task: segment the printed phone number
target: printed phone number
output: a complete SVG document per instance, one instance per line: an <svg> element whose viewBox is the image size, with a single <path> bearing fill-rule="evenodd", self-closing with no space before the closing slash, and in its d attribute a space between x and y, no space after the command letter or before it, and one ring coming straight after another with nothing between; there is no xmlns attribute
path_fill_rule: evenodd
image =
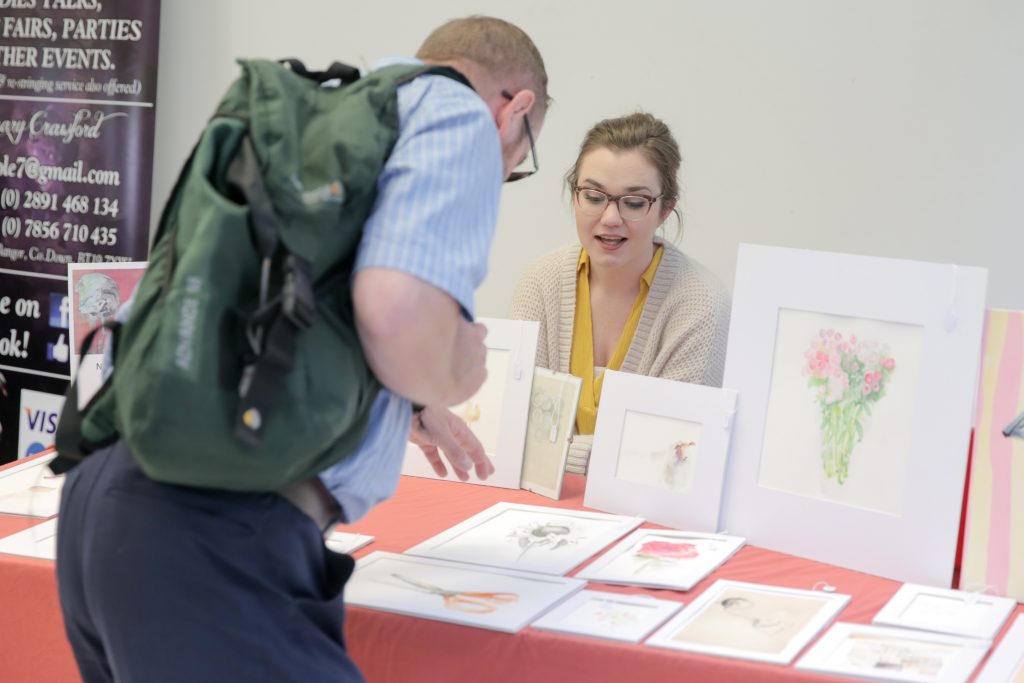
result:
<svg viewBox="0 0 1024 683"><path fill-rule="evenodd" d="M28 239L51 240L61 240L66 243L90 243L96 246L113 246L117 244L118 227L91 226L63 221L53 221L32 219L15 216L5 216L0 224L0 234L6 238L18 238L23 235Z"/></svg>
<svg viewBox="0 0 1024 683"><path fill-rule="evenodd" d="M27 191L23 192L16 188L3 188L0 192L0 210L32 210L57 211L62 208L65 213L84 214L91 213L96 216L109 216L116 219L119 212L119 200L115 198L99 197L91 198L84 195L67 195L61 201L58 194L42 191Z"/></svg>
<svg viewBox="0 0 1024 683"><path fill-rule="evenodd" d="M7 153L0 160L0 178L26 178L36 181L41 187L54 180L66 183L111 186L120 186L120 172L115 170L85 169L83 160L76 161L70 166L46 165L34 156L20 156L12 159Z"/></svg>

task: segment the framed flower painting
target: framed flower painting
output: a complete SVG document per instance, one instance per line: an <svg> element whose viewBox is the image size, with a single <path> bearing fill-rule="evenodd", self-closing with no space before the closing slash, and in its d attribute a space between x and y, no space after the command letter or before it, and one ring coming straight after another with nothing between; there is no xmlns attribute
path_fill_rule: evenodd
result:
<svg viewBox="0 0 1024 683"><path fill-rule="evenodd" d="M761 546L897 580L932 585L951 585L978 367L987 273L984 269L741 244L738 261L724 383L740 392L726 481L722 526Z"/></svg>

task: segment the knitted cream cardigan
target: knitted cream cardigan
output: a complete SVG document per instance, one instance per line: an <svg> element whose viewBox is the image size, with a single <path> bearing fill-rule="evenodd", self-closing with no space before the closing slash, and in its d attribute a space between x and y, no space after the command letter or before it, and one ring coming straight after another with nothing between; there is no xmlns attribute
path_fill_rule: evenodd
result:
<svg viewBox="0 0 1024 683"><path fill-rule="evenodd" d="M721 386L726 350L730 311L730 296L722 284L705 268L670 244L656 237L656 243L664 244L664 254L655 275L636 331L621 367L622 371L711 386ZM536 365L568 374L575 313L576 271L581 249L578 243L549 252L531 265L516 287L509 315L512 319L535 320L541 322Z"/></svg>

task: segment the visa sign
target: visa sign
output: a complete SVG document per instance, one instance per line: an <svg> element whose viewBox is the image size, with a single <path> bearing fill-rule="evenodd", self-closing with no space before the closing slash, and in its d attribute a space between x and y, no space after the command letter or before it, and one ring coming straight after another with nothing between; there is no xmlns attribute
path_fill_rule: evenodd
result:
<svg viewBox="0 0 1024 683"><path fill-rule="evenodd" d="M28 457L54 444L55 432L64 401L64 396L52 394L26 389L21 389L20 416L18 435L18 458Z"/></svg>

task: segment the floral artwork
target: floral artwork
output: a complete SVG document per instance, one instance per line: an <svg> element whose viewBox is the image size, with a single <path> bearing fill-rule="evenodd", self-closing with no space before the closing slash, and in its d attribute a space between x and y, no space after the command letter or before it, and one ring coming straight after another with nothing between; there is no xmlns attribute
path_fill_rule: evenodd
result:
<svg viewBox="0 0 1024 683"><path fill-rule="evenodd" d="M637 573L644 571L645 569L674 567L678 563L698 557L699 553L695 544L686 542L654 541L648 541L642 544L633 557L638 561Z"/></svg>
<svg viewBox="0 0 1024 683"><path fill-rule="evenodd" d="M566 460L580 392L581 379L568 374L555 372L541 368L535 368L532 385L520 487L557 500L560 496Z"/></svg>
<svg viewBox="0 0 1024 683"><path fill-rule="evenodd" d="M822 329L804 353L806 362L803 372L821 410L822 466L827 477L842 485L849 476L850 459L855 447L864 437L865 424L871 415L872 405L884 398L886 386L895 370L895 362L886 345L861 339L852 334L846 336L833 329Z"/></svg>

